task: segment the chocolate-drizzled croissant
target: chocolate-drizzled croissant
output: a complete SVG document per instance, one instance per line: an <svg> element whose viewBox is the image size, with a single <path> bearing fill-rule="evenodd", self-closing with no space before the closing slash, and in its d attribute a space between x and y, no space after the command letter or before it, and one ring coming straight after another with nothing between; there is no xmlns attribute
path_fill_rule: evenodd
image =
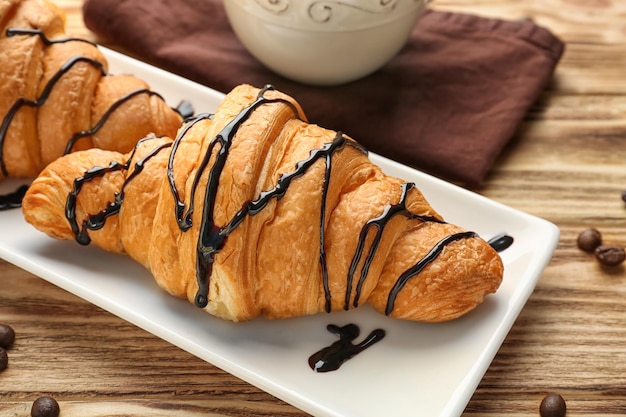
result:
<svg viewBox="0 0 626 417"><path fill-rule="evenodd" d="M49 163L65 153L75 150L96 147L124 152L130 151L139 139L151 132L174 136L181 123L181 116L167 105L145 82L132 76L107 74L107 62L97 46L85 40L68 37L65 33L65 16L62 10L46 0L5 0L0 3L0 179L8 176L27 178L34 177Z"/></svg>
<svg viewBox="0 0 626 417"><path fill-rule="evenodd" d="M91 242L111 252L126 253L149 269L160 286L173 295L183 297L219 317L237 321L258 317L280 318L353 308L368 301L377 310L392 317L422 321L442 321L459 317L481 303L485 295L496 291L502 281L503 265L495 250L476 234L443 221L414 185L386 175L369 160L363 148L346 135L307 123L298 102L270 87L260 90L243 84L228 94L214 115L200 115L184 124L175 139L147 137L128 155L96 149L69 154L48 166L33 183L22 202L25 219L41 231L59 239L75 239L84 244Z"/></svg>

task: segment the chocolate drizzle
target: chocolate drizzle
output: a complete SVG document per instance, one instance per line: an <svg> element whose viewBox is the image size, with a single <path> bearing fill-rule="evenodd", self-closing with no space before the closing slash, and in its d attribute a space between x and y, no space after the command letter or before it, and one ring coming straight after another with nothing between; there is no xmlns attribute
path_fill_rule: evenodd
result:
<svg viewBox="0 0 626 417"><path fill-rule="evenodd" d="M360 330L358 326L354 324L349 324L342 327L331 324L327 326L328 331L340 337L339 340L329 346L324 348L310 356L308 361L310 368L317 372L327 372L337 370L343 363L384 338L386 333L383 329L377 329L371 332L362 342L355 344L352 342L360 335Z"/></svg>
<svg viewBox="0 0 626 417"><path fill-rule="evenodd" d="M190 129L202 120L211 119L213 115L207 114L200 114L190 120L184 125L174 141L168 162L167 171L168 180L175 203L175 217L179 227L183 232L192 227L192 215L194 211L194 202L195 192L200 177L196 176L193 183L189 205L186 210L185 203L180 199L180 195L176 186L174 178L174 171L173 166L175 157L180 143Z"/></svg>

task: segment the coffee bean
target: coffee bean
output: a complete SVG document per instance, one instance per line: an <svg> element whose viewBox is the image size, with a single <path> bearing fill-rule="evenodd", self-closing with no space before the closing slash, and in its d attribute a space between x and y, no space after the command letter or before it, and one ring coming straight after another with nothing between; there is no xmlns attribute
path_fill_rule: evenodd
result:
<svg viewBox="0 0 626 417"><path fill-rule="evenodd" d="M587 252L593 252L596 248L602 244L602 235L597 229L593 228L588 228L579 234L577 241L577 244L580 249Z"/></svg>
<svg viewBox="0 0 626 417"><path fill-rule="evenodd" d="M596 258L602 265L609 266L616 266L622 263L626 258L626 253L624 248L618 246L604 245L600 245L595 249L594 253Z"/></svg>
<svg viewBox="0 0 626 417"><path fill-rule="evenodd" d="M4 348L0 347L0 372L7 368L8 364L8 357L7 353Z"/></svg>
<svg viewBox="0 0 626 417"><path fill-rule="evenodd" d="M564 417L566 413L566 405L565 401L561 395L552 393L545 396L540 405L539 411L541 417Z"/></svg>
<svg viewBox="0 0 626 417"><path fill-rule="evenodd" d="M14 341L15 337L15 333L13 329L9 326L4 324L0 324L0 347L6 349L10 348Z"/></svg>
<svg viewBox="0 0 626 417"><path fill-rule="evenodd" d="M39 398L35 400L31 408L31 417L58 417L60 413L60 408L58 403L55 399L50 397L45 396Z"/></svg>

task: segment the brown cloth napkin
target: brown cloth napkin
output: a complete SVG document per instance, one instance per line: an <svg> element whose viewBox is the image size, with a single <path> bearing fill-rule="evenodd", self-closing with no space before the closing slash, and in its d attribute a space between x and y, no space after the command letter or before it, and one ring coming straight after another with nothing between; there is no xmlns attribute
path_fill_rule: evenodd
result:
<svg viewBox="0 0 626 417"><path fill-rule="evenodd" d="M451 181L476 186L481 183L503 148L512 137L529 108L547 85L563 52L564 44L548 30L529 21L509 21L464 14L427 10L416 26L406 46L384 67L366 78L336 87L312 87L288 80L269 71L250 55L232 32L220 0L85 0L83 9L85 25L103 40L120 46L141 59L223 92L228 92L238 84L247 83L260 87L268 83L296 98L312 123L346 133L374 152Z"/></svg>

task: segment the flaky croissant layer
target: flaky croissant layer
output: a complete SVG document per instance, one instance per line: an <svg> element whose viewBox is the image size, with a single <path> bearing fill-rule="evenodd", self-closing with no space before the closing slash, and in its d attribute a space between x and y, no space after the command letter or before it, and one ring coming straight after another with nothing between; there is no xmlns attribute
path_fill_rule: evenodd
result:
<svg viewBox="0 0 626 417"><path fill-rule="evenodd" d="M3 0L0 5L0 180L6 177L32 178L50 162L71 151L96 147L123 152L129 152L139 139L150 133L174 136L182 121L181 116L167 105L159 95L153 92L145 82L133 76L108 74L106 60L96 45L85 40L69 37L65 34L65 16L62 10L46 0Z"/></svg>
<svg viewBox="0 0 626 417"><path fill-rule="evenodd" d="M269 87L260 90L244 84L231 91L213 115L199 115L182 126L175 138L148 136L129 154L97 150L86 150L67 155L49 165L33 183L22 202L25 220L53 237L95 244L111 252L125 253L149 269L160 286L173 295L183 297L216 316L235 321L248 320L258 316L281 318L354 308L366 302L387 316L420 321L442 321L457 318L479 305L487 294L495 292L502 281L503 265L498 253L478 235L448 223L432 208L415 185L387 175L368 159L366 151L347 135L309 124L296 100Z"/></svg>

